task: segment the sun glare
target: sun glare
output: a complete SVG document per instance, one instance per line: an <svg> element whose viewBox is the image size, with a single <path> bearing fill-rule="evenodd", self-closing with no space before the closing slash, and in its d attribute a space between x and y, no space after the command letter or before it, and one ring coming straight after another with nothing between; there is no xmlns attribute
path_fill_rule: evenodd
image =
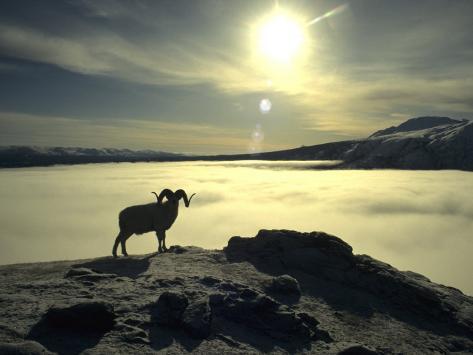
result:
<svg viewBox="0 0 473 355"><path fill-rule="evenodd" d="M301 91L306 81L306 70L311 58L313 45L307 27L307 20L303 14L276 6L274 9L252 24L250 29L251 63L256 72L261 78L261 83L265 83L263 90L275 91L283 90L287 92L296 93ZM263 104L260 108L260 113L269 113L272 109L262 100Z"/></svg>
<svg viewBox="0 0 473 355"><path fill-rule="evenodd" d="M300 51L304 41L304 33L301 25L294 20L282 14L278 14L272 16L261 25L259 32L259 48L261 52L267 59L280 63L289 63Z"/></svg>

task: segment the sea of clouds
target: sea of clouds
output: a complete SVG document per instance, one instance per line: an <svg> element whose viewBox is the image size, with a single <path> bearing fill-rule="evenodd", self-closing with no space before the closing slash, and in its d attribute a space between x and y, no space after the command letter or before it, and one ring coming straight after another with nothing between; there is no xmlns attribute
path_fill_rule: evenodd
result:
<svg viewBox="0 0 473 355"><path fill-rule="evenodd" d="M197 193L188 209L181 205L179 218L167 234L167 244L193 245L212 249L223 248L232 235L254 236L259 229L293 229L301 231L324 231L342 238L353 246L355 253L371 255L400 269L422 273L434 281L459 288L473 296L473 284L469 270L473 270L473 198L473 173L457 171L335 170L314 170L315 162L256 162L206 162L98 164L0 170L0 264L86 258L109 255L118 230L117 216L120 210L129 205L153 202L156 198L149 192L169 188L174 189L183 188L189 193ZM157 250L156 236L151 233L128 239L127 248L130 254L150 253Z"/></svg>

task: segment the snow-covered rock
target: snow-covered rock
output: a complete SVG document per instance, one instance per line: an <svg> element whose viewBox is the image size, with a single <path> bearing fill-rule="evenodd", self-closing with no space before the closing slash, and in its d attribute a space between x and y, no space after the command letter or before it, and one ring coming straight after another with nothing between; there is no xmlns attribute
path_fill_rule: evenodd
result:
<svg viewBox="0 0 473 355"><path fill-rule="evenodd" d="M467 354L473 350L473 298L453 288L436 284L414 272L402 272L389 265L365 255L354 255L351 247L340 238L321 232L302 233L285 230L261 230L255 238L232 237L224 250L205 250L195 247L186 247L186 253L164 253L117 258L108 257L86 260L0 266L0 353L13 349L17 353L38 354L47 351L61 354L162 353L253 354L259 353L370 354L452 353ZM274 279L292 280L300 286L300 297L295 298L267 289ZM93 275L92 281L81 279Z"/></svg>
<svg viewBox="0 0 473 355"><path fill-rule="evenodd" d="M367 139L358 141L344 156L344 167L355 168L387 168L410 169L452 169L473 170L473 121L463 120L455 120L445 117L422 117L410 119L398 126L376 132Z"/></svg>

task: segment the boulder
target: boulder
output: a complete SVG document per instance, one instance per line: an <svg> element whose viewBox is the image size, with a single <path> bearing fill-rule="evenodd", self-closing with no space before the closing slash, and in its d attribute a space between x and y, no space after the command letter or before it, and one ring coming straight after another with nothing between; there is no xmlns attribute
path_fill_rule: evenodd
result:
<svg viewBox="0 0 473 355"><path fill-rule="evenodd" d="M218 306L222 304L226 296L225 294L220 292L216 292L209 295L209 303L212 307L214 306Z"/></svg>
<svg viewBox="0 0 473 355"><path fill-rule="evenodd" d="M338 351L338 355L378 355L379 353L364 346L358 345L354 345L346 348L339 352Z"/></svg>
<svg viewBox="0 0 473 355"><path fill-rule="evenodd" d="M270 286L270 290L277 293L301 296L301 290L298 281L294 278L289 275L281 275L281 276L274 277Z"/></svg>
<svg viewBox="0 0 473 355"><path fill-rule="evenodd" d="M103 280L107 279L116 278L117 274L103 273L83 267L73 268L68 271L65 276L67 278L72 278L72 279L84 282L94 282Z"/></svg>
<svg viewBox="0 0 473 355"><path fill-rule="evenodd" d="M167 291L162 294L151 310L152 320L160 325L181 328L185 330L192 337L201 339L206 338L211 334L211 328L212 314L208 297L202 298L190 303L187 297L184 293Z"/></svg>
<svg viewBox="0 0 473 355"><path fill-rule="evenodd" d="M360 292L368 292L381 299L392 307L396 307L421 316L426 319L449 324L466 332L473 335L473 323L469 309L473 309L473 305L471 299L460 291L452 288L432 283L426 278L410 272L401 272L390 265L376 260L366 255L353 255L351 247L339 238L320 232L303 233L285 230L262 230L253 238L232 237L224 250L229 261L234 262L248 261L254 265L258 270L272 274L279 274L300 271L308 274L334 283L346 288L356 289Z"/></svg>
<svg viewBox="0 0 473 355"><path fill-rule="evenodd" d="M210 306L208 297L206 297L191 303L184 311L182 319L182 323L187 332L193 337L203 339L208 337L211 332L211 328L212 314Z"/></svg>
<svg viewBox="0 0 473 355"><path fill-rule="evenodd" d="M262 255L267 254L272 251L286 251L301 248L309 249L314 248L321 250L328 254L343 256L350 258L352 255L352 247L341 239L323 232L314 232L306 233L288 230L263 230L259 231L257 235L253 238L232 237L229 241L225 251L230 254L234 252L242 252L257 255Z"/></svg>
<svg viewBox="0 0 473 355"><path fill-rule="evenodd" d="M84 302L66 308L54 307L50 308L43 317L42 321L46 325L64 330L72 330L86 333L89 332L106 332L114 328L116 316L112 305L104 302Z"/></svg>
<svg viewBox="0 0 473 355"><path fill-rule="evenodd" d="M83 267L79 267L77 268L73 268L69 270L68 271L65 276L67 278L81 276L93 274L96 272L88 268Z"/></svg>
<svg viewBox="0 0 473 355"><path fill-rule="evenodd" d="M188 251L187 249L181 246L177 245L173 245L168 249L168 253L169 252L177 254L181 254L184 253Z"/></svg>
<svg viewBox="0 0 473 355"><path fill-rule="evenodd" d="M296 269L313 274L314 273L325 276L343 271L352 267L354 261L351 246L339 238L322 232L303 233L286 230L260 230L255 238L232 237L224 250L229 261L240 261L247 260L255 263L271 272L283 272L289 268Z"/></svg>
<svg viewBox="0 0 473 355"><path fill-rule="evenodd" d="M49 351L37 342L33 341L23 341L25 342L13 343L0 343L0 354L11 355L52 355L53 353Z"/></svg>
<svg viewBox="0 0 473 355"><path fill-rule="evenodd" d="M462 328L473 335L473 322L468 315L454 310L466 307L469 303L473 309L472 301L460 291L452 288L432 283L426 278L422 278L413 273L400 272L390 265L374 259L366 255L357 255L354 268L345 274L345 282L376 295L393 304L409 310L413 313L442 322L447 322Z"/></svg>
<svg viewBox="0 0 473 355"><path fill-rule="evenodd" d="M312 328L316 328L319 324L319 321L312 316L304 312L302 312L297 314L297 316L303 320L306 324Z"/></svg>
<svg viewBox="0 0 473 355"><path fill-rule="evenodd" d="M182 318L183 314L189 303L188 298L183 294L179 292L167 291L160 295L156 304L152 308L152 315L157 324L171 326L177 326L181 325Z"/></svg>
<svg viewBox="0 0 473 355"><path fill-rule="evenodd" d="M200 281L202 284L211 287L209 286L214 286L222 282L222 281L217 278L216 278L212 276L206 276L202 278L201 277Z"/></svg>
<svg viewBox="0 0 473 355"><path fill-rule="evenodd" d="M236 293L228 294L221 303L212 303L213 310L218 315L230 321L241 324L248 328L261 332L274 338L285 341L290 341L296 339L299 341L308 342L311 336L309 327L289 308L281 304L264 294L248 288Z"/></svg>

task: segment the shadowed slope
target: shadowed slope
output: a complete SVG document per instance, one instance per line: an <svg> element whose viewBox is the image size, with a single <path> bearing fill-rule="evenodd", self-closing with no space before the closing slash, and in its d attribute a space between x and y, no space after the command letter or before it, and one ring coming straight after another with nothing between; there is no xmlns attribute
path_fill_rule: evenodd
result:
<svg viewBox="0 0 473 355"><path fill-rule="evenodd" d="M274 275L289 273L301 282L302 289L311 292L314 296L322 297L336 307L343 308L359 313L385 312L416 325L422 325L439 333L451 334L455 333L473 335L473 300L455 288L434 284L421 275L411 272L401 272L387 264L376 260L366 255L354 255L350 246L340 239L322 232L302 233L292 231L272 230L262 230L253 238L232 237L224 251L229 261L249 261L259 270ZM364 300L360 303L355 301L363 295L368 296L361 298L373 301L372 308Z"/></svg>
<svg viewBox="0 0 473 355"><path fill-rule="evenodd" d="M451 352L467 353L472 349L473 299L452 288L435 284L414 272L401 272L386 264L364 255L354 255L350 246L339 238L321 232L303 233L285 230L261 230L255 238L232 237L224 251L202 249L194 247L174 247L167 253L116 259L104 258L73 263L69 261L8 266L0 267L0 348L42 347L61 353L151 353L158 351L180 354L192 351L209 354L240 353L317 353L330 354L353 353L380 354ZM25 338L38 342L24 344Z"/></svg>

